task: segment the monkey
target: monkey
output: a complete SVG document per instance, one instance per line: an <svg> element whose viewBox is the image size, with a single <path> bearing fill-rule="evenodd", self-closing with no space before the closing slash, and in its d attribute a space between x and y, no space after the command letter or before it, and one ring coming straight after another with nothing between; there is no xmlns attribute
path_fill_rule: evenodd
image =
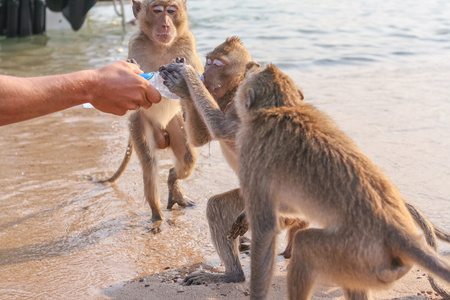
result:
<svg viewBox="0 0 450 300"><path fill-rule="evenodd" d="M299 216L320 227L298 230L295 236L292 256L288 269L287 282L289 299L310 299L315 282L319 279L330 280L343 288L346 299L369 299L371 290L386 287L406 274L416 263L450 284L450 264L438 256L436 252L421 239L405 200L397 188L388 178L327 115L308 103L296 100L300 97L293 81L273 65L262 67L253 65L248 67L245 79L236 93L235 105L237 114L241 122L236 138L240 187L252 232L250 294L250 299L266 299L274 269L276 248L276 235L279 230L278 216L286 214Z"/></svg>
<svg viewBox="0 0 450 300"><path fill-rule="evenodd" d="M190 97L189 92L185 90L190 86L192 95L198 95L193 98L196 105L200 101L205 101L197 107L200 111L205 110L202 114L206 121L209 117L210 126L214 126L217 118L222 122L217 130L227 127L232 127L236 130L239 125L229 126L233 122L239 122L235 115L232 120L226 112L224 116L217 111L213 111L218 108L214 104L214 99L208 98L208 91L201 92L201 83L198 82L193 71L183 70L185 67L178 59L176 63L162 68L162 75L166 80L166 84L173 92L185 94L186 99ZM226 269L225 274L229 274L231 270L240 269L237 267L230 267L228 261L238 262L238 257L230 255L230 248L223 239L223 229L227 227L227 222L222 223L216 222L217 218L221 220L233 215L238 209L235 209L233 213L225 213L230 208L224 203L228 202L224 198L230 198L237 197L235 190L233 193L227 193L213 197L209 200L207 213L208 219L213 220L209 222L212 238L218 253L224 263ZM436 248L436 235L439 239L450 242L450 235L441 229L432 224L411 204L405 202L410 212L414 219L421 227L425 233L429 244ZM228 235L229 238L234 239L243 234L247 231L248 226L244 210L237 218ZM286 249L282 254L288 259L290 256L293 236L297 231L307 227L308 223L303 219L297 219L288 232L288 245ZM217 279L216 275L205 274L207 275L198 274L200 275L190 276L185 279L185 283L190 284L196 284L211 281L211 278ZM445 298L446 293L434 283L433 279L429 277L433 289ZM209 63L213 62L213 51L209 56ZM302 101L303 95L300 89L297 93ZM241 203L233 199L233 204ZM251 61L250 67L257 64ZM221 141L222 147L228 145ZM229 280L229 277L225 276L224 281ZM214 127L210 130L214 132ZM227 132L231 132L228 128ZM282 221L279 225L283 225Z"/></svg>
<svg viewBox="0 0 450 300"><path fill-rule="evenodd" d="M234 96L239 84L243 81L245 73L245 66L253 59L238 37L231 37L206 55L205 71L203 75L204 79L203 83L198 79L194 69L192 75L196 81L188 80L171 85L168 82L170 74L170 66L160 68L161 75L170 89L181 97L181 103L186 115L186 123L187 131L197 134L202 131L203 139L195 138L193 144L199 146L213 139L218 139L225 158L235 173L238 173L237 162L237 156L235 146L235 134L240 125L233 103ZM227 238L228 232L236 218L244 208L244 203L238 188L225 193L211 197L208 201L206 212L212 241L217 252L225 267L225 274L199 273L186 277L183 284L187 285L211 282L240 282L246 280L240 263L237 239L231 240ZM283 254L289 258L291 251L291 241L295 232L299 229L309 225L302 220L296 219L280 218L280 225L288 228L288 244ZM211 108L209 112L202 111L200 114L205 122L200 123L201 127L194 123L197 119L189 117L189 111L207 107ZM198 101L205 101L207 105L196 106ZM184 59L177 59L178 62L184 62Z"/></svg>
<svg viewBox="0 0 450 300"><path fill-rule="evenodd" d="M99 182L104 183L111 183L121 176L127 165L134 148L138 156L142 167L145 198L151 209L153 222L164 219L161 208L160 197L157 181L158 180L156 150L169 147L174 155L174 167L170 169L167 183L169 191L167 208L171 209L175 203L181 207L192 206L196 204L185 196L177 180L187 178L193 171L197 158L196 149L188 142L179 100L164 98L161 102L148 109L141 108L129 117L130 137L125 155L119 168L111 178ZM185 56L187 61L191 64L200 75L203 71L203 67L196 49L195 39L188 27L186 0L133 0L132 7L134 15L138 22L138 28L129 41L129 48L128 57L135 60L144 72L157 72L160 65L169 63L178 56Z"/></svg>

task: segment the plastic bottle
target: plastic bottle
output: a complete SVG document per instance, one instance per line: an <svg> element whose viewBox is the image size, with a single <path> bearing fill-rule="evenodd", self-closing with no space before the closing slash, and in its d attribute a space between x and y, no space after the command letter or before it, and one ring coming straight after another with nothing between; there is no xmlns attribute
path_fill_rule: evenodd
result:
<svg viewBox="0 0 450 300"><path fill-rule="evenodd" d="M142 76L144 79L148 80L150 84L158 90L163 97L174 99L180 99L180 97L179 97L173 93L165 86L163 82L163 78L159 75L159 72L151 72L149 73L143 73L138 75ZM203 75L199 74L199 78L203 81Z"/></svg>

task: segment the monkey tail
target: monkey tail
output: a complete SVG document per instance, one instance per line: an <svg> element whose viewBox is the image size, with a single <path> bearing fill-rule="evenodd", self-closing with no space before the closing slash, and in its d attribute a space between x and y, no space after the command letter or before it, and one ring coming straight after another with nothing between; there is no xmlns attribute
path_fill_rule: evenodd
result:
<svg viewBox="0 0 450 300"><path fill-rule="evenodd" d="M414 262L420 266L441 278L448 283L450 283L450 265L444 260L438 256L436 252L432 249L425 247L418 241L412 238L402 235L396 237L395 242L399 248L401 253L401 257L404 257ZM448 293L442 289L445 293L444 299L448 299ZM433 281L432 286L434 282L433 279L429 282Z"/></svg>
<svg viewBox="0 0 450 300"><path fill-rule="evenodd" d="M443 241L450 242L450 235L442 229L437 227L433 224L419 211L410 203L406 202L406 205L410 213L415 221L420 227L424 233L427 242L437 253L437 246L436 237ZM443 288L437 284L432 276L428 275L428 279L432 288L442 297L445 299L450 299L450 294Z"/></svg>
<svg viewBox="0 0 450 300"><path fill-rule="evenodd" d="M438 238L443 241L450 243L450 234L446 232L442 229L438 227L434 226L435 233L437 237Z"/></svg>
<svg viewBox="0 0 450 300"><path fill-rule="evenodd" d="M441 240L450 243L450 234L444 230L436 226L429 221L416 207L406 201L405 203L410 213L413 217L416 223L420 226L424 233L427 241L429 245L433 247L436 251L437 244L436 243L436 237Z"/></svg>
<svg viewBox="0 0 450 300"><path fill-rule="evenodd" d="M130 137L126 150L125 155L123 159L121 164L115 173L109 178L105 180L100 180L97 182L102 183L112 183L116 181L122 174L123 172L126 168L131 158L131 157L133 150L133 146Z"/></svg>

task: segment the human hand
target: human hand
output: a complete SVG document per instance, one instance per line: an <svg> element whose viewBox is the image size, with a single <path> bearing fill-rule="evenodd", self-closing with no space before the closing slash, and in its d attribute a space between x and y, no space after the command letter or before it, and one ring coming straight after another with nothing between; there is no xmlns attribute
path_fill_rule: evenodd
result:
<svg viewBox="0 0 450 300"><path fill-rule="evenodd" d="M95 108L101 111L118 115L123 115L129 110L136 110L141 107L145 108L149 108L153 103L157 103L161 101L161 95L149 82L137 74L143 73L136 64L130 63L123 61L118 61L92 71L91 81L88 91L90 102Z"/></svg>

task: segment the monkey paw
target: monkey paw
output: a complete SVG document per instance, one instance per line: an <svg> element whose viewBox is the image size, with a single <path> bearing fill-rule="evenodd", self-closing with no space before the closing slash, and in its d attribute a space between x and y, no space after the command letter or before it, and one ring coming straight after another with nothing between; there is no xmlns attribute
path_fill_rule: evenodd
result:
<svg viewBox="0 0 450 300"><path fill-rule="evenodd" d="M249 229L248 224L246 217L245 211L243 211L237 218L230 230L227 237L229 239L235 239L240 236L243 236L248 230Z"/></svg>
<svg viewBox="0 0 450 300"><path fill-rule="evenodd" d="M186 286L193 285L198 285L210 283L217 283L221 282L230 283L242 282L245 281L245 275L241 272L237 274L222 274L212 273L200 272L196 272L186 277L181 284Z"/></svg>
<svg viewBox="0 0 450 300"><path fill-rule="evenodd" d="M171 209L172 208L174 204L178 204L181 207L185 207L196 206L195 202L190 199L184 195L181 189L177 185L173 187L173 188L169 190L169 194L168 201L167 209Z"/></svg>
<svg viewBox="0 0 450 300"><path fill-rule="evenodd" d="M186 81L187 76L187 68L190 65L185 64L184 58L178 58L173 62L166 66L161 66L159 70L160 74L164 81L163 82L171 92L177 94L181 98L186 99L186 98L190 99L190 95L188 85Z"/></svg>

